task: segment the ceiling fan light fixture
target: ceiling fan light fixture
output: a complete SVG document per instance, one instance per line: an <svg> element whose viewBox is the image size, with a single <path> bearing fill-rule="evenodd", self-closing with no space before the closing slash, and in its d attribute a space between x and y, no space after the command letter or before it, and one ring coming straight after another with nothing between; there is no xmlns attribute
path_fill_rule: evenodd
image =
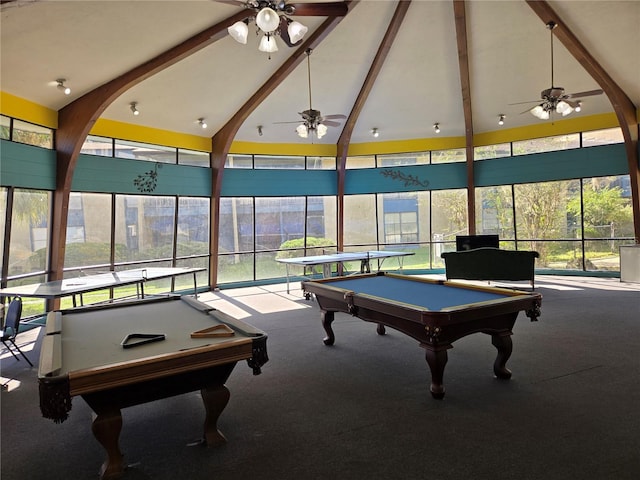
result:
<svg viewBox="0 0 640 480"><path fill-rule="evenodd" d="M557 103L556 108L556 112L562 114L562 116L566 116L570 114L574 111L574 109L570 104L562 100Z"/></svg>
<svg viewBox="0 0 640 480"><path fill-rule="evenodd" d="M543 104L541 104L536 106L530 110L532 115L533 115L537 118L544 120L549 119L549 111L544 108Z"/></svg>
<svg viewBox="0 0 640 480"><path fill-rule="evenodd" d="M302 39L307 32L308 31L308 27L296 21L292 21L288 26L287 30L290 38L291 43L295 44Z"/></svg>
<svg viewBox="0 0 640 480"><path fill-rule="evenodd" d="M303 138L307 138L308 136L308 129L306 125L304 124L300 124L296 129L296 131L299 137Z"/></svg>
<svg viewBox="0 0 640 480"><path fill-rule="evenodd" d="M231 37L239 43L243 44L247 44L248 32L248 25L242 21L238 21L228 28L228 32Z"/></svg>
<svg viewBox="0 0 640 480"><path fill-rule="evenodd" d="M321 123L320 122L317 126L316 131L316 135L318 139L322 138L327 132L327 126Z"/></svg>
<svg viewBox="0 0 640 480"><path fill-rule="evenodd" d="M256 16L255 21L258 27L264 32L268 34L273 33L278 27L280 23L280 17L276 11L269 7L265 7L260 10Z"/></svg>
<svg viewBox="0 0 640 480"><path fill-rule="evenodd" d="M273 53L278 51L278 47L274 37L269 34L265 34L262 38L259 45L259 50L263 52L269 53Z"/></svg>
<svg viewBox="0 0 640 480"><path fill-rule="evenodd" d="M575 112L579 112L581 111L581 107L582 103L581 101L578 101L576 106L575 107Z"/></svg>

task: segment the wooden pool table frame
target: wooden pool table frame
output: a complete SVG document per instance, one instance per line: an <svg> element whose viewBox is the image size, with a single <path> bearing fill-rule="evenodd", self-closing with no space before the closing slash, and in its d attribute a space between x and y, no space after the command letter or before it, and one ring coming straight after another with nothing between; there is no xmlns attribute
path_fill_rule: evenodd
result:
<svg viewBox="0 0 640 480"><path fill-rule="evenodd" d="M266 334L196 300L190 300L191 304L199 306L198 310L214 322L219 322L236 329L236 337L224 341L190 347L158 355L140 357L134 360L111 363L64 372L56 370L64 351L61 344L62 317L107 310L115 315L128 307L132 329L136 329L135 308L143 309L148 304L181 300L176 296L134 302L99 305L49 313L41 354L39 371L40 405L43 416L59 423L66 419L71 408L71 398L79 394L96 414L92 424L92 433L104 448L107 457L100 471L101 479L119 478L127 467L118 444L122 425L121 409L194 391L200 390L206 413L204 423L203 443L209 446L219 446L227 441L219 430L216 422L229 401L230 393L225 384L238 361L245 359L256 375L268 360L266 350ZM242 334L237 325L246 326L251 332ZM89 317L75 319L89 321ZM180 325L180 318L175 324Z"/></svg>
<svg viewBox="0 0 640 480"><path fill-rule="evenodd" d="M314 294L320 308L322 325L327 335L323 340L326 345L334 345L335 335L332 328L336 312L348 313L368 322L377 323L377 334L385 335L385 325L393 328L417 340L426 353L426 360L431 372L430 394L437 399L443 399L445 392L443 381L444 369L448 359L447 350L451 348L454 341L471 334L480 332L491 335L492 343L498 352L492 369L497 378L506 379L511 378L511 371L505 367L512 352L512 330L519 312L524 311L533 322L539 317L542 296L538 294L507 289L475 286L447 281L410 277L383 272L369 274L302 282L303 292ZM417 282L447 286L463 290L475 290L501 294L501 300L459 305L438 311L430 311L424 307L397 302L390 299L350 291L349 280L376 276L383 276ZM336 282L344 283L344 288L334 287Z"/></svg>

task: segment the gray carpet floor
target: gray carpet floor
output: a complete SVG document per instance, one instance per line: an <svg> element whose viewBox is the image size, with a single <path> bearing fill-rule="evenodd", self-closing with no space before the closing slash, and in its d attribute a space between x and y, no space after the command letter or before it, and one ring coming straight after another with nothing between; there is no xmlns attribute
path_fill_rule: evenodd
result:
<svg viewBox="0 0 640 480"><path fill-rule="evenodd" d="M540 276L536 280L536 290L543 295L541 320L532 323L521 312L514 330L512 356L507 365L514 373L509 381L495 379L492 366L496 351L487 335L475 334L454 343L445 372L446 395L443 401L433 400L428 391L430 376L423 351L414 340L389 328L385 336L376 335L375 325L338 313L334 326L336 345L325 347L317 303L305 300L298 289L287 295L285 284L205 293L200 299L267 332L270 361L256 377L244 362L238 364L227 384L232 397L218 424L229 442L218 449L191 445L201 434L204 409L199 394L193 393L126 409L120 446L130 466L123 479L204 479L231 480L256 478L287 480L307 479L536 480L640 479L640 285L609 279ZM81 398L74 398L70 418L60 425L42 418L38 406L37 369L14 359L2 349L1 438L1 480L96 479L104 453L90 431L91 411ZM37 364L40 328L21 333L20 340L30 358Z"/></svg>

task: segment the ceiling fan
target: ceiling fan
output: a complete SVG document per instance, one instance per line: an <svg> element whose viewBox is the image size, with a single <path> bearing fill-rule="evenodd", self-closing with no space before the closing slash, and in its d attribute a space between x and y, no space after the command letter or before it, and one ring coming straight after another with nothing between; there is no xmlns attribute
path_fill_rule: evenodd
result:
<svg viewBox="0 0 640 480"><path fill-rule="evenodd" d="M311 84L310 61L310 56L313 49L306 49L307 61L308 81L309 103L309 109L299 112L302 118L302 122L298 121L286 122L273 122L276 124L299 123L301 124L295 129L299 137L304 138L315 135L318 139L322 138L327 132L327 127L335 127L340 126L340 122L334 121L340 119L346 119L346 116L342 114L335 114L323 116L320 111L312 108Z"/></svg>
<svg viewBox="0 0 640 480"><path fill-rule="evenodd" d="M551 34L551 87L541 92L541 101L537 100L515 103L509 105L516 105L537 102L541 103L520 113L529 112L536 117L543 120L547 120L553 112L566 116L570 114L574 111L579 112L583 102L578 98L603 94L603 90L599 89L575 93L567 94L563 87L558 87L554 86L554 68L553 45L553 30L556 26L555 22L551 21L546 25Z"/></svg>
<svg viewBox="0 0 640 480"><path fill-rule="evenodd" d="M264 33L259 45L259 50L270 54L278 50L274 36L279 36L290 47L298 45L308 30L306 26L290 18L292 16L321 16L328 17L343 16L348 13L348 5L341 1L314 3L289 3L283 0L214 0L220 3L238 5L252 11L251 17L244 21L237 22L227 29L229 33L238 43L246 44L247 42L249 20L254 19L258 29L257 34Z"/></svg>

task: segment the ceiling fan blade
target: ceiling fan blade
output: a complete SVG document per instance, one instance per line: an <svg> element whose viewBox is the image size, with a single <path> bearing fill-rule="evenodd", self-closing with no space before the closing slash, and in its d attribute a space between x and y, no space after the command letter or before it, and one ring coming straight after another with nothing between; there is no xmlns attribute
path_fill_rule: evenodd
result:
<svg viewBox="0 0 640 480"><path fill-rule="evenodd" d="M241 0L213 0L216 1L218 3L222 3L229 4L233 5L246 7L246 2Z"/></svg>
<svg viewBox="0 0 640 480"><path fill-rule="evenodd" d="M537 99L539 100L524 101L524 102L511 103L507 104L510 106L515 105L520 105L530 103L538 103L542 101L541 99Z"/></svg>
<svg viewBox="0 0 640 480"><path fill-rule="evenodd" d="M321 123L327 126L336 127L340 126L341 125L339 122L328 120L323 120Z"/></svg>
<svg viewBox="0 0 640 480"><path fill-rule="evenodd" d="M316 3L288 3L286 7L293 7L295 10L292 15L303 16L324 16L328 17L341 16L345 16L348 12L347 4L341 1L336 2Z"/></svg>
<svg viewBox="0 0 640 480"><path fill-rule="evenodd" d="M567 94L566 97L569 98L583 97L590 96L599 95L604 93L602 89L597 89L595 90L587 91L575 93Z"/></svg>
<svg viewBox="0 0 640 480"><path fill-rule="evenodd" d="M290 124L299 123L303 123L303 121L301 120L298 120L296 121L277 122L273 122L273 124Z"/></svg>
<svg viewBox="0 0 640 480"><path fill-rule="evenodd" d="M342 114L331 114L333 115L329 115L323 116L323 119L344 119L348 118L344 115Z"/></svg>
<svg viewBox="0 0 640 480"><path fill-rule="evenodd" d="M520 112L520 116L522 114L531 112L532 109L536 107L531 107L533 108L530 108L524 111Z"/></svg>

